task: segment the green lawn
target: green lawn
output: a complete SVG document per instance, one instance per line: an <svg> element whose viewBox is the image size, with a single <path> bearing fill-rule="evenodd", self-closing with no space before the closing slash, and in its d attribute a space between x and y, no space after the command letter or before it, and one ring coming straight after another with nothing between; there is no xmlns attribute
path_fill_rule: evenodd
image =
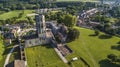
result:
<svg viewBox="0 0 120 67"><path fill-rule="evenodd" d="M95 2L99 0L56 0L59 2L71 1L77 1L88 2Z"/></svg>
<svg viewBox="0 0 120 67"><path fill-rule="evenodd" d="M12 49L13 45L9 45L11 46L5 46L4 49L5 49L2 54L2 58L0 60L0 67L3 67L6 57L10 50Z"/></svg>
<svg viewBox="0 0 120 67"><path fill-rule="evenodd" d="M21 18L17 20L22 20L26 19L27 14L30 14L36 11L32 10L25 10L23 15L22 18Z"/></svg>
<svg viewBox="0 0 120 67"><path fill-rule="evenodd" d="M1 39L2 36L0 34L0 67L4 67L3 66L5 60L5 56L4 53L5 49L3 41L2 37Z"/></svg>
<svg viewBox="0 0 120 67"><path fill-rule="evenodd" d="M68 65L63 63L58 56L52 47L49 46L51 45L46 45L48 46L38 46L30 48L26 48L25 50L27 59L28 67L68 67Z"/></svg>
<svg viewBox="0 0 120 67"><path fill-rule="evenodd" d="M111 64L106 63L105 59L107 58L107 55L111 54L111 53L116 55L119 56L120 56L120 51L113 49L111 49L112 46L116 46L119 44L117 44L120 40L120 38L113 36L112 38L108 37L103 33L99 33L101 34L98 36L92 36L93 33L94 35L94 31L92 30L81 28L75 27L79 29L80 33L79 39L76 40L72 42L68 43L68 46L73 50L73 54L68 55L66 58L69 60L71 60L71 58L76 57L80 58L80 57L84 59L90 67L118 67ZM84 62L83 61L79 59L80 60L78 60L74 62L73 63L74 66L76 67L80 66L78 67L86 67Z"/></svg>
<svg viewBox="0 0 120 67"><path fill-rule="evenodd" d="M5 13L1 14L0 15L0 20L6 20L6 19L18 16L18 14L22 11L12 11L8 12Z"/></svg>
<svg viewBox="0 0 120 67"><path fill-rule="evenodd" d="M5 12L7 13L0 14L0 20L5 20L13 17L17 17L19 14L20 12L21 14L22 10L14 10L16 11ZM24 10L24 13L21 19L20 17L18 20L21 20L26 19L26 15L34 12L34 10Z"/></svg>
<svg viewBox="0 0 120 67"><path fill-rule="evenodd" d="M4 51L4 45L2 37L1 39L1 34L0 36L0 61L2 59L3 55L2 55Z"/></svg>

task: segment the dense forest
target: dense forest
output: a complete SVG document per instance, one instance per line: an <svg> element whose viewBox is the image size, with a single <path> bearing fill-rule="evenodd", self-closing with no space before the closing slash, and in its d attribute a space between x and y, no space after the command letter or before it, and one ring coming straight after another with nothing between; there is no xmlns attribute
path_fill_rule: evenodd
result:
<svg viewBox="0 0 120 67"><path fill-rule="evenodd" d="M35 9L39 7L43 8L48 7L53 7L53 5L49 4L54 2L57 0L0 0L0 9L3 10L10 11L8 10L13 10L18 9L16 10L27 9Z"/></svg>
<svg viewBox="0 0 120 67"><path fill-rule="evenodd" d="M17 10L30 9L44 8L50 8L61 7L74 6L79 6L85 3L81 2L74 2L76 1L72 2L59 2L56 0L0 0L0 10L5 11ZM88 4L89 6L94 5L93 2L92 4Z"/></svg>

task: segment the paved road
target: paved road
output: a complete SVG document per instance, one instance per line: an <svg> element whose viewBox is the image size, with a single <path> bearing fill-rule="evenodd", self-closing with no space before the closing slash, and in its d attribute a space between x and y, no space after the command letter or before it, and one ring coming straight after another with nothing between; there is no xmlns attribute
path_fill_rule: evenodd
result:
<svg viewBox="0 0 120 67"><path fill-rule="evenodd" d="M5 66L9 63L9 59L11 55L15 48L16 47L19 45L16 45L14 46L13 47L10 51L5 60L4 67L7 67Z"/></svg>

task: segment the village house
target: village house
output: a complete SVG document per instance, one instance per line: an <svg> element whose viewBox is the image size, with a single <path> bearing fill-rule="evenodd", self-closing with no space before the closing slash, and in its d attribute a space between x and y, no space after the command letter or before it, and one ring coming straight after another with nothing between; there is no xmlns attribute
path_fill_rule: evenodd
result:
<svg viewBox="0 0 120 67"><path fill-rule="evenodd" d="M6 45L6 46L12 44L12 40L15 38L13 33L7 32L5 32L3 33L4 37L4 41Z"/></svg>

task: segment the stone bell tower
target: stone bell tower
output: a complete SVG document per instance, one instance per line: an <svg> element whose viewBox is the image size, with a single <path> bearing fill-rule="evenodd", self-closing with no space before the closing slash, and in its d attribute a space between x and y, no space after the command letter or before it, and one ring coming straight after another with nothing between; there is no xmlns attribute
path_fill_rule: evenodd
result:
<svg viewBox="0 0 120 67"><path fill-rule="evenodd" d="M41 37L41 34L45 33L46 26L45 21L45 16L41 14L35 16L36 22L36 31L39 37L40 35Z"/></svg>

